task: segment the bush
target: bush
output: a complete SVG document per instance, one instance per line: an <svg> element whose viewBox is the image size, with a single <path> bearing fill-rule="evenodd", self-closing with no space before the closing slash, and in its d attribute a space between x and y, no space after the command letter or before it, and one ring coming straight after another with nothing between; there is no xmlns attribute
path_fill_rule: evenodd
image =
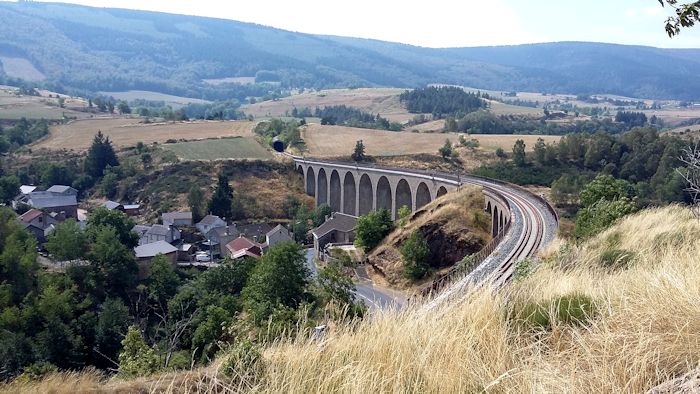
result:
<svg viewBox="0 0 700 394"><path fill-rule="evenodd" d="M601 256L600 260L600 264L606 267L615 268L625 268L629 266L631 262L635 259L636 255L634 252L622 249L613 248L605 251Z"/></svg>
<svg viewBox="0 0 700 394"><path fill-rule="evenodd" d="M384 209L371 212L364 216L362 216L358 219L356 229L356 237L355 244L364 248L370 250L377 246L393 229L394 225L388 210Z"/></svg>
<svg viewBox="0 0 700 394"><path fill-rule="evenodd" d="M248 340L242 340L237 342L229 351L227 356L221 367L223 374L228 377L244 382L250 383L258 378L264 370L264 361L260 346Z"/></svg>
<svg viewBox="0 0 700 394"><path fill-rule="evenodd" d="M404 275L411 279L422 279L429 273L430 265L428 264L429 250L427 243L420 232L416 230L402 243L400 250L405 264Z"/></svg>
<svg viewBox="0 0 700 394"><path fill-rule="evenodd" d="M550 330L554 324L563 324L571 326L586 325L596 314L596 309L592 298L584 294L577 293L573 293L554 298L550 301L532 302L527 303L519 308L515 307L513 321L527 329L544 330Z"/></svg>

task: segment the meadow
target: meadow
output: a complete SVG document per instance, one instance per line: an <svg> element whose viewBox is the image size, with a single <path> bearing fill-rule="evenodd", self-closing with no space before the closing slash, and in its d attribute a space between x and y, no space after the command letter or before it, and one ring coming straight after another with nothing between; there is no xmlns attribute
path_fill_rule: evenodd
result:
<svg viewBox="0 0 700 394"><path fill-rule="evenodd" d="M161 145L165 149L174 152L180 159L187 160L208 160L231 159L239 160L243 159L252 160L267 160L272 158L272 153L266 149L253 137L235 137L231 138L210 139Z"/></svg>

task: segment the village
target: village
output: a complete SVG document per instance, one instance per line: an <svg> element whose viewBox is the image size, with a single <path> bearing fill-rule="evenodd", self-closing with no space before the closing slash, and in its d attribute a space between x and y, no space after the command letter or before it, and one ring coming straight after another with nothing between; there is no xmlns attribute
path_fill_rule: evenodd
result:
<svg viewBox="0 0 700 394"><path fill-rule="evenodd" d="M192 212L183 211L161 213L160 223L137 223L132 229L138 236L138 246L134 247L134 253L138 263L141 278L147 276L149 263L158 256L164 256L175 266L183 268L192 267L203 269L217 266L227 259L233 261L245 258L260 259L269 248L284 242L295 242L294 234L281 223L233 223L210 213L195 223ZM21 226L36 238L38 251L47 265L66 264L53 260L44 247L48 238L55 230L57 225L69 219L75 220L81 229L85 229L91 213L79 208L78 191L70 186L55 185L45 190L39 190L36 186L22 185L11 205L18 214L17 219ZM309 253L309 270L315 272L314 259L327 260L333 247L352 248L357 217L340 213L331 213L323 224L306 234L307 246L313 247L313 253ZM121 212L131 218L139 218L141 205L137 204L128 204L107 200L98 209Z"/></svg>

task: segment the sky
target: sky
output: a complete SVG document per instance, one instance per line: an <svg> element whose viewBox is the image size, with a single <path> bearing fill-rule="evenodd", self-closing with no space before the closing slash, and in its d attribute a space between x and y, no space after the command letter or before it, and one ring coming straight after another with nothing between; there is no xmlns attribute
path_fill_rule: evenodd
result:
<svg viewBox="0 0 700 394"><path fill-rule="evenodd" d="M263 0L241 1L206 0L66 0L60 1L92 6L136 9L221 18L261 24L298 32L369 38L432 47L456 47L517 44L559 41L589 41L652 46L670 48L700 48L700 26L684 30L679 37L671 39L666 35L663 25L671 10L660 6L658 0L445 0L355 0L342 2L329 0Z"/></svg>

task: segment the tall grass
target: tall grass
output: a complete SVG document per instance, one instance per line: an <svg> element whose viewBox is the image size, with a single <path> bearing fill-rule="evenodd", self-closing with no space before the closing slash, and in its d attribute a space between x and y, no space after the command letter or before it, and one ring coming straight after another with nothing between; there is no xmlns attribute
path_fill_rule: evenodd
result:
<svg viewBox="0 0 700 394"><path fill-rule="evenodd" d="M623 220L619 224L579 247L556 243L543 255L543 263L529 276L497 292L485 289L428 311L418 306L400 311L388 311L360 322L336 326L319 341L301 337L275 344L265 350L254 380L232 384L216 372L221 364L187 374L165 375L138 383L111 381L101 387L110 390L141 389L148 391L192 392L200 390L215 392L233 391L311 393L343 392L348 393L462 393L481 392L516 393L639 393L698 366L700 359L700 225L687 210L678 206L645 211ZM628 250L635 253L624 265L606 265L600 259L609 249ZM536 304L548 319L546 325L528 324L527 309ZM593 302L593 308L577 308L575 320L569 307L579 298Z"/></svg>

